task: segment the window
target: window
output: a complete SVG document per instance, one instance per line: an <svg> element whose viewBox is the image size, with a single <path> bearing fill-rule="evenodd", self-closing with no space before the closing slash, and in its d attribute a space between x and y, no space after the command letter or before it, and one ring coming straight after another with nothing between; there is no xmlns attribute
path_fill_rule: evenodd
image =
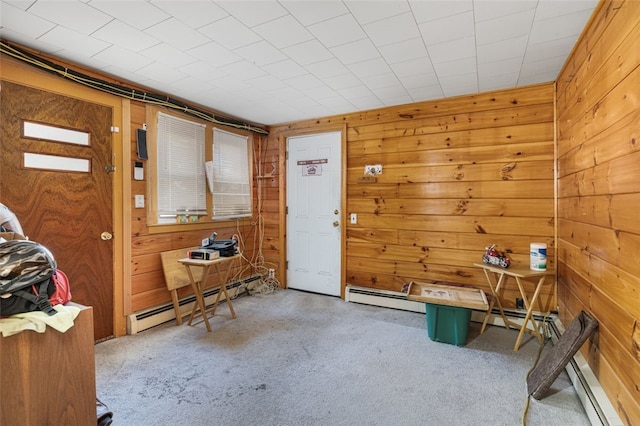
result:
<svg viewBox="0 0 640 426"><path fill-rule="evenodd" d="M239 135L214 128L213 133L213 162L212 167L213 219L217 220L244 217L250 217L252 213L250 175L249 170L249 139L245 136Z"/></svg>
<svg viewBox="0 0 640 426"><path fill-rule="evenodd" d="M206 126L158 112L157 133L157 183L158 223L176 223L176 216L201 216L207 214L205 168L205 136Z"/></svg>

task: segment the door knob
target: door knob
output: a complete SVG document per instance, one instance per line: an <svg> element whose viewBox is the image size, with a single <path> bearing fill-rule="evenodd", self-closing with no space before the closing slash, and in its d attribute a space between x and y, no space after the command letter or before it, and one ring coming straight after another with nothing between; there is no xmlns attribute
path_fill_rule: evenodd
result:
<svg viewBox="0 0 640 426"><path fill-rule="evenodd" d="M336 209L335 211L334 209L334 215L338 215L339 213L340 212Z"/></svg>
<svg viewBox="0 0 640 426"><path fill-rule="evenodd" d="M106 231L101 233L101 239L105 241L111 240L112 238L112 234Z"/></svg>
<svg viewBox="0 0 640 426"><path fill-rule="evenodd" d="M338 227L339 225L339 221L334 221L333 224L334 227Z"/></svg>

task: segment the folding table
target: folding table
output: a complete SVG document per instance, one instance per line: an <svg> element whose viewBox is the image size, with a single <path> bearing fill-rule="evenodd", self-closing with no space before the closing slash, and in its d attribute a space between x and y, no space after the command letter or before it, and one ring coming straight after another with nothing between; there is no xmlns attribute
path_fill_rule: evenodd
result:
<svg viewBox="0 0 640 426"><path fill-rule="evenodd" d="M242 256L238 254L230 257L221 257L210 260L184 258L177 260L185 266L196 298L196 303L193 307L190 315L188 324L191 325L197 310L199 310L208 332L210 332L211 328L208 320L206 306L204 300L204 292L208 284L210 268L213 266L220 280L220 289L217 294L214 304L210 311L210 315L214 315L222 294L224 293L226 301L229 307L233 319L235 319L236 315L230 298L227 291L228 278L232 269L233 262ZM202 268L202 280L195 280L191 267L197 267ZM226 265L226 270L222 271L220 267Z"/></svg>
<svg viewBox="0 0 640 426"><path fill-rule="evenodd" d="M543 338L539 331L539 326L533 317L533 307L545 282L545 278L550 275L554 275L554 271L549 270L537 271L521 268L503 268L482 263L474 263L474 266L482 268L489 285L492 295L488 310L481 329L482 334L485 329L489 318L489 314L496 303L497 304L506 328L520 329L513 351L518 351L524 332L534 335L542 342ZM526 314L522 326L506 318L500 299L500 290L504 290L505 285L509 277L513 278L516 282L524 303L526 310ZM522 281L523 280L537 279L533 296L529 300L526 294ZM527 327L530 322L532 328Z"/></svg>

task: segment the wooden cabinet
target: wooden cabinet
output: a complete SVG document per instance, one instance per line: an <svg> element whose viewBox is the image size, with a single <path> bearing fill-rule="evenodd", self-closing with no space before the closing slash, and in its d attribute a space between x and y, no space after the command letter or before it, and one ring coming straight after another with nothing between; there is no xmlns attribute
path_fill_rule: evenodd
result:
<svg viewBox="0 0 640 426"><path fill-rule="evenodd" d="M63 425L89 425L96 424L96 407L95 402L96 392L93 317L92 307L75 305L82 308L72 327L63 334L48 327L44 334L28 331L7 337L0 336L0 424L16 426Z"/></svg>

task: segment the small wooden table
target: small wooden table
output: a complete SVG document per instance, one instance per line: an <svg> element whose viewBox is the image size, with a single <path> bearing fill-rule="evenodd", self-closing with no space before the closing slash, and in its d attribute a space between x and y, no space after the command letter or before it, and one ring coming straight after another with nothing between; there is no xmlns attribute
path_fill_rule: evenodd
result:
<svg viewBox="0 0 640 426"><path fill-rule="evenodd" d="M521 268L502 268L482 263L474 263L474 266L482 268L491 290L492 296L487 313L490 313L496 303L501 315L507 329L513 327L520 330L513 351L518 351L524 332L535 335L541 343L543 338L539 331L540 326L533 317L533 307L538 297L547 276L555 274L552 270L537 271ZM523 324L519 325L514 322L507 319L501 303L499 294L501 289L503 289L509 277L514 278L516 282L524 303L526 309L526 313ZM530 300L528 299L521 279L538 278L533 295ZM488 322L489 315L486 315L480 332L483 333ZM530 321L532 328L527 327Z"/></svg>
<svg viewBox="0 0 640 426"><path fill-rule="evenodd" d="M235 319L236 315L226 288L233 263L236 259L241 258L239 254L228 257L221 257L211 260L192 259L188 258L179 259L178 262L182 263L186 268L196 299L196 303L193 307L190 315L188 324L191 325L198 309L209 333L211 329L207 316L206 306L204 300L204 291L207 287L210 268L213 266L220 280L220 289L217 295L213 306L210 311L210 315L214 315L222 294L224 294L231 313L232 318ZM192 271L191 267L198 267L203 268L202 273L202 279L198 281L194 279L194 275ZM220 268L223 264L227 264L227 269L223 272Z"/></svg>

